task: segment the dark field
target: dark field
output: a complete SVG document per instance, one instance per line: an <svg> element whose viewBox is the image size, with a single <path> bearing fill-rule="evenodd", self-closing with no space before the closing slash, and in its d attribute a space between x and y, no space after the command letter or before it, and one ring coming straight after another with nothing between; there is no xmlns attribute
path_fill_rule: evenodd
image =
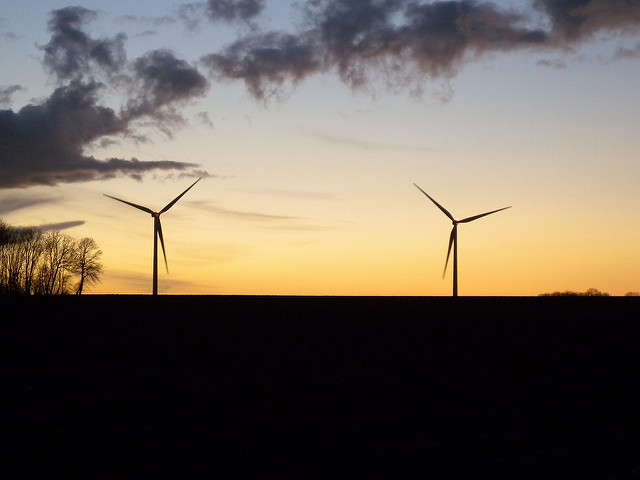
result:
<svg viewBox="0 0 640 480"><path fill-rule="evenodd" d="M2 298L2 331L6 366L4 423L10 445L4 448L4 478L75 478L98 479L145 478L408 478L619 479L640 478L640 298L405 298L130 296L86 296L49 298Z"/></svg>

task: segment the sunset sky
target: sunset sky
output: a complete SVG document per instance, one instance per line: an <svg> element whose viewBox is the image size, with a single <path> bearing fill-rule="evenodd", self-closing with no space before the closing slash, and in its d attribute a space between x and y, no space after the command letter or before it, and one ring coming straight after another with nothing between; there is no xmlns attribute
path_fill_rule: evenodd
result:
<svg viewBox="0 0 640 480"><path fill-rule="evenodd" d="M459 219L507 206L512 208L459 227L459 295L531 295L558 290L584 291L591 287L617 295L640 290L640 0L423 1L417 0L316 0L312 1L236 0L127 2L120 1L3 0L0 16L0 218L14 226L58 225L75 238L93 237L103 251L103 281L89 293L151 293L153 222L149 215L103 196L107 194L156 209L164 206L199 177L205 177L161 218L170 272L159 269L159 291L166 294L451 295L451 271L442 279L451 222L413 185L414 181Z"/></svg>

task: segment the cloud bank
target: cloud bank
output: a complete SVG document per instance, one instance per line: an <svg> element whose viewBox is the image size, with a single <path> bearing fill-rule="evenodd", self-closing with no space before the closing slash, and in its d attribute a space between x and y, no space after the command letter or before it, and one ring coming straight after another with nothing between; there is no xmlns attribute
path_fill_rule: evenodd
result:
<svg viewBox="0 0 640 480"><path fill-rule="evenodd" d="M302 26L298 31L261 31L259 23L267 7L266 0L212 0L178 5L175 18L162 17L162 23L181 20L188 29L196 29L200 20L214 23L246 24L238 30L236 39L222 49L204 54L196 65L179 57L170 49L155 49L131 60L127 57L125 33L95 39L88 27L98 14L79 6L51 11L48 26L51 38L42 48L42 64L56 85L49 96L21 108L0 110L0 189L105 179L121 175L137 178L150 171L168 171L207 176L196 164L168 161L143 161L121 158L97 159L84 153L91 145L112 143L117 138L145 139L139 128L152 126L169 136L185 124L181 108L206 95L212 82L241 81L256 100L265 101L316 74L334 74L350 88L359 89L381 80L395 89L419 90L425 79L451 79L469 60L500 52L527 51L563 53L601 34L621 35L638 33L640 25L640 0L531 0L518 3L518 9L502 7L493 2L470 0L310 0L296 3ZM18 85L0 86L0 107L9 107L13 95L23 88ZM637 58L639 49L637 44L617 51L616 58ZM117 91L125 100L117 107L107 107L106 99L109 92ZM561 60L552 64L548 61L539 65L562 66ZM207 112L201 112L201 120L207 122Z"/></svg>

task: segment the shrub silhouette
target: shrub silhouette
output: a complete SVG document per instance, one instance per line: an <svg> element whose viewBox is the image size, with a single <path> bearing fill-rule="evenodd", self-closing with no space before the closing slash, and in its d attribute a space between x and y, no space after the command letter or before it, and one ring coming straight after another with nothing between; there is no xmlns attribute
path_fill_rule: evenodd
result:
<svg viewBox="0 0 640 480"><path fill-rule="evenodd" d="M557 291L550 293L543 293L538 296L605 296L607 297L611 295L606 292L602 292L595 288L589 288L586 292L582 292L568 291L570 290L559 292L561 291Z"/></svg>

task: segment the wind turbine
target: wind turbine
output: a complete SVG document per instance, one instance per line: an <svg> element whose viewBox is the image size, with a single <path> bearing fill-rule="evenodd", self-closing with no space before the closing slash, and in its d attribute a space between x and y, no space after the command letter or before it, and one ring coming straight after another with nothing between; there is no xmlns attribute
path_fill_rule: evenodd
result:
<svg viewBox="0 0 640 480"><path fill-rule="evenodd" d="M443 273L443 279L445 275L452 247L453 245L453 296L458 297L458 285L457 262L457 226L461 223L467 223L485 216L510 208L512 206L504 207L499 209L484 213L465 218L457 221L446 209L430 196L415 183L413 184L436 205L453 223L453 227L449 239L449 243L445 265Z"/></svg>
<svg viewBox="0 0 640 480"><path fill-rule="evenodd" d="M158 239L159 237L165 262L165 266L168 274L168 266L165 249L160 219L160 215L167 211L189 190L199 181L203 178L200 177L190 186L168 204L164 208L157 212L147 207L130 202L105 194L103 195L136 208L150 214L154 221L154 239L153 262L153 295L157 295L157 281L158 277L157 272L157 260L158 254L157 250Z"/></svg>

